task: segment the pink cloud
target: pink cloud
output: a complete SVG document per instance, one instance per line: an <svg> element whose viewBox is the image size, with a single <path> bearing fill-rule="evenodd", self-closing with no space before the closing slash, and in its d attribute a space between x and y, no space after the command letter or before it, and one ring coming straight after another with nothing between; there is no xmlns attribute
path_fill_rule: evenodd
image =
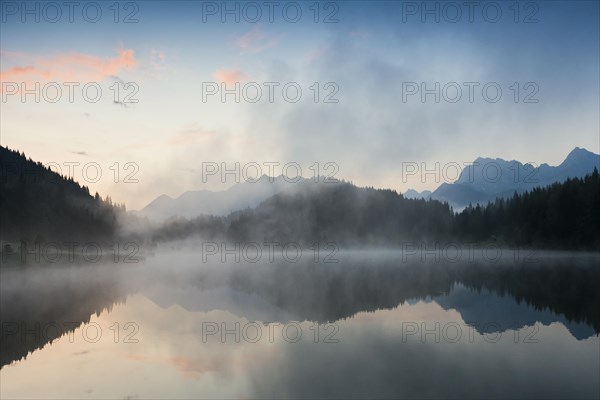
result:
<svg viewBox="0 0 600 400"><path fill-rule="evenodd" d="M35 70L33 66L27 66L25 67L13 67L8 69L4 71L0 71L0 81L8 80L9 78L12 79L16 79L17 77L31 73Z"/></svg>
<svg viewBox="0 0 600 400"><path fill-rule="evenodd" d="M220 69L215 71L213 75L215 79L228 85L232 85L238 82L248 79L248 76L241 71L237 69L228 70L226 69Z"/></svg>
<svg viewBox="0 0 600 400"><path fill-rule="evenodd" d="M134 51L130 49L118 49L116 57L105 59L95 56L75 52L51 57L35 57L21 53L11 53L3 52L3 55L18 54L18 58L27 60L27 66L16 66L0 72L0 82L6 82L16 81L23 82L46 81L56 80L65 82L70 81L95 81L102 80L108 77L117 75L124 70L134 70L137 65Z"/></svg>

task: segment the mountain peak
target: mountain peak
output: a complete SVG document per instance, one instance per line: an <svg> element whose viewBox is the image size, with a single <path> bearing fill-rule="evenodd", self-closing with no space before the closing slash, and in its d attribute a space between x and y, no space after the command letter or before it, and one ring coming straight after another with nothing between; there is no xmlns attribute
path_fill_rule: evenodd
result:
<svg viewBox="0 0 600 400"><path fill-rule="evenodd" d="M595 154L591 152L584 148L576 147L567 155L567 159L570 157L574 156L583 155L589 155L589 154L593 155Z"/></svg>
<svg viewBox="0 0 600 400"><path fill-rule="evenodd" d="M162 194L156 198L152 201L152 203L159 202L169 201L173 200L173 198L165 194Z"/></svg>
<svg viewBox="0 0 600 400"><path fill-rule="evenodd" d="M409 199L428 199L432 192L428 190L425 190L421 192L419 192L413 189L408 189L402 194L404 198Z"/></svg>
<svg viewBox="0 0 600 400"><path fill-rule="evenodd" d="M515 191L519 192L532 189L537 186L545 186L557 182L562 182L569 178L582 177L592 172L595 167L600 168L600 155L591 152L583 148L575 147L559 166L550 166L545 163L536 168L531 164L523 164L516 160L508 161L498 158L479 157L473 162L473 166L463 169L457 181L451 184L444 183L433 192L430 198L448 202L456 210L462 209L470 203L475 204L483 204L496 198L511 196ZM497 166L486 171L485 164L492 162ZM520 172L516 176L515 171Z"/></svg>
<svg viewBox="0 0 600 400"><path fill-rule="evenodd" d="M579 164L589 164L587 163L597 164L600 160L600 155L594 153L587 150L583 148L575 147L567 156L561 165L562 166L572 165Z"/></svg>

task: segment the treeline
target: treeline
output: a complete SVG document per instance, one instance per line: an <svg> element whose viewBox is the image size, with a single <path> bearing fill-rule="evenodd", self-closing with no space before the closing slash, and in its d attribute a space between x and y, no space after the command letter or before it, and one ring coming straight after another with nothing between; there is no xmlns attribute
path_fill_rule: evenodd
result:
<svg viewBox="0 0 600 400"><path fill-rule="evenodd" d="M334 242L340 246L353 247L394 245L406 241L428 241L443 240L451 234L453 214L449 206L436 201L412 200L406 199L394 191L369 188L359 188L349 183L308 183L302 188L291 193L283 192L268 199L253 210L247 210L232 218L228 227L228 236L230 240L243 242L260 240L284 242L323 243Z"/></svg>
<svg viewBox="0 0 600 400"><path fill-rule="evenodd" d="M86 186L82 186L69 177L63 176L28 158L22 153L0 146L0 239L11 242L24 241L28 243L61 240L75 242L87 240L112 240L117 231L117 215L125 210L124 205L113 204L110 198L102 199L97 193L93 197Z"/></svg>
<svg viewBox="0 0 600 400"><path fill-rule="evenodd" d="M596 167L592 173L582 178L574 178L542 188L537 188L522 194L515 194L509 199L499 199L485 206L470 206L455 217L455 229L458 235L465 240L480 242L494 239L501 243L528 247L600 250L600 177Z"/></svg>
<svg viewBox="0 0 600 400"><path fill-rule="evenodd" d="M180 218L169 220L153 231L151 241L156 242L185 239L194 236L207 240L219 240L231 242L273 242L286 243L293 242L307 244L332 242L346 247L388 246L402 241L435 239L441 240L451 234L453 214L451 208L445 203L406 199L394 191L369 188L359 188L347 182L327 183L304 182L292 189L272 196L255 208L237 211L226 217L203 216L189 220Z"/></svg>
<svg viewBox="0 0 600 400"><path fill-rule="evenodd" d="M293 242L306 244L331 242L345 248L384 247L400 248L406 241L431 244L458 241L466 243L485 243L494 242L501 246L565 249L600 250L600 183L598 171L594 170L592 174L558 183L484 205L470 206L457 215L448 204L433 200L406 199L395 191L370 188L359 188L347 182L331 183L306 183L292 191L282 192L268 199L254 209L246 209L222 218L205 216L190 220L180 219L168 221L153 233L153 241L181 240L196 235L207 240L221 240L233 242Z"/></svg>

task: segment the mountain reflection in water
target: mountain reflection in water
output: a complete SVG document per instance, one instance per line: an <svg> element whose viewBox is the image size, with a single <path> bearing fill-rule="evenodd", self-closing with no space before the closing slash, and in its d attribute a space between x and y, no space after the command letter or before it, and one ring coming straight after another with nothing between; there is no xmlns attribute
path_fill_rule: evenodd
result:
<svg viewBox="0 0 600 400"><path fill-rule="evenodd" d="M238 318L261 323L289 323L293 321L338 324L351 332L350 324L398 309L390 323L409 323L418 328L414 318L403 312L416 304L436 303L442 310L457 312L464 324L479 334L526 331L527 327L563 325L576 341L597 340L600 329L600 292L598 288L600 273L597 256L542 255L536 262L516 262L412 263L402 262L394 252L342 254L338 263L316 263L306 260L296 263L226 264L203 264L188 255L155 256L143 264L123 265L45 266L6 268L1 271L0 292L2 329L1 366L13 363L27 365L27 357L62 335L66 335L86 324L93 318L118 306L132 307L143 298L169 313L174 305L186 313L226 312ZM339 394L360 397L374 392L382 397L449 395L442 390L457 389L451 384L433 386L426 376L413 377L415 387L396 387L391 376L402 361L393 354L383 351L377 355L382 370L377 382L388 382L377 392L348 391L356 382L336 382L348 390L334 390L323 382L327 374L318 378L314 376L315 370L305 369L300 359L293 367L294 379L287 375L287 386L255 387L252 396L288 395L295 397ZM522 391L499 390L491 377L488 392L465 388L452 392L463 396L499 393L505 396L539 393L539 388L523 383ZM397 344L416 357L432 357L432 347L419 349L410 341ZM323 358L333 357L332 365L338 365L341 359L334 346L319 350ZM579 396L598 395L592 385L583 385ZM592 375L598 372L598 363L584 366ZM466 379L455 371L446 379ZM535 347L522 347L524 358ZM573 394L573 388L563 388L560 394ZM383 344L374 339L372 351ZM359 351L351 362L361 362ZM63 329L43 329L54 324ZM429 327L438 320L432 316ZM188 333L197 334L197 326Z"/></svg>

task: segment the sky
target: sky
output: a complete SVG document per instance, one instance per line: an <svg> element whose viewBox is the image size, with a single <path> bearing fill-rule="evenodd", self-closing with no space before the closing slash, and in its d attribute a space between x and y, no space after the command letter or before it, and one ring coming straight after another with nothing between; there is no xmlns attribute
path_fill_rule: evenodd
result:
<svg viewBox="0 0 600 400"><path fill-rule="evenodd" d="M77 2L1 2L0 63L1 97L0 144L25 153L131 209L140 209L163 193L175 198L188 190L221 190L258 173L294 176L330 175L363 186L390 188L402 192L410 188L431 190L453 178L444 174L444 165L469 163L481 156L557 166L575 146L600 153L599 112L600 14L598 1L470 2L345 1L333 2L203 2L199 1ZM407 175L407 164L418 165L419 173Z"/></svg>

